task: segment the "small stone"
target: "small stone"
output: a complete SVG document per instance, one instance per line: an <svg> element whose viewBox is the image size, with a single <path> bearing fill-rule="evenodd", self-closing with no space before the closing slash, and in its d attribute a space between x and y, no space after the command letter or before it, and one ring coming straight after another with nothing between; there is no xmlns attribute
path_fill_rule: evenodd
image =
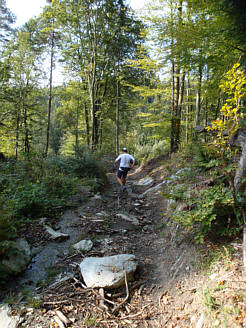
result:
<svg viewBox="0 0 246 328"><path fill-rule="evenodd" d="M103 211L95 214L97 215L95 216L102 217L103 217L107 215L107 213Z"/></svg>
<svg viewBox="0 0 246 328"><path fill-rule="evenodd" d="M94 196L93 199L96 200L101 200L102 199L101 195L98 194Z"/></svg>
<svg viewBox="0 0 246 328"><path fill-rule="evenodd" d="M54 230L50 227L46 225L45 226L46 232L50 235L51 239L59 241L65 240L69 238L69 235L67 234L62 233Z"/></svg>
<svg viewBox="0 0 246 328"><path fill-rule="evenodd" d="M142 179L136 184L139 186L146 186L150 184L154 181L152 177L149 177Z"/></svg>
<svg viewBox="0 0 246 328"><path fill-rule="evenodd" d="M73 245L73 248L79 251L83 252L87 252L91 250L93 246L93 242L90 240L81 240L81 241Z"/></svg>
<svg viewBox="0 0 246 328"><path fill-rule="evenodd" d="M139 221L136 217L127 215L122 213L118 213L117 215L116 213L116 216L133 224L134 225L138 226L139 225Z"/></svg>

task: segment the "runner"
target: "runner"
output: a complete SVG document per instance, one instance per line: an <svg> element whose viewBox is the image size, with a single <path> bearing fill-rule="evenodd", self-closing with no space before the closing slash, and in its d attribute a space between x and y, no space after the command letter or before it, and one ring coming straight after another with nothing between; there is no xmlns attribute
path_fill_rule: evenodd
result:
<svg viewBox="0 0 246 328"><path fill-rule="evenodd" d="M127 153L127 148L123 147L125 148L122 148L122 154L118 156L116 160L114 161L117 163L119 163L119 168L117 172L117 180L119 183L121 187L121 190L123 190L127 187L125 187L127 174L130 169L135 165L135 160L133 156Z"/></svg>

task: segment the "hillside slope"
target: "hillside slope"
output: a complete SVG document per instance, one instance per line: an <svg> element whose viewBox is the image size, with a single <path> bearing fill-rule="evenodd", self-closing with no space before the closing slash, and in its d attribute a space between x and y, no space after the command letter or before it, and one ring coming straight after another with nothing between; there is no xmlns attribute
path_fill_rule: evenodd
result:
<svg viewBox="0 0 246 328"><path fill-rule="evenodd" d="M171 208L169 203L162 195L163 188L171 176L165 165L171 160L165 157L153 160L141 167L137 167L129 174L126 193L118 199L118 188L114 171L108 173L108 186L98 195L88 194L88 201L73 211L73 227L81 232L81 237L93 239L94 248L85 254L72 251L64 252L54 264L55 271L52 277L35 286L35 290L27 294L18 287L18 295L11 293L14 313L20 315L21 327L58 327L63 328L62 323L57 320L57 310L61 311L69 320L68 327L187 327L243 327L246 313L245 298L245 282L241 276L242 257L240 241L217 243L207 240L205 245L196 245L192 236L183 230L178 223L172 222L166 211ZM106 291L102 299L97 289L86 289L77 270L77 266L86 256L107 256L124 253L135 254L139 262L139 267L134 282L129 282L127 286L111 291ZM120 213L135 217L139 222L138 227L116 216ZM58 272L69 278L54 285L55 277ZM171 169L174 173L181 169L174 159ZM48 240L44 232L40 238L44 240L43 248ZM112 309L118 306L118 310L112 313ZM181 184L178 180L172 184ZM22 303L26 300L29 304Z"/></svg>

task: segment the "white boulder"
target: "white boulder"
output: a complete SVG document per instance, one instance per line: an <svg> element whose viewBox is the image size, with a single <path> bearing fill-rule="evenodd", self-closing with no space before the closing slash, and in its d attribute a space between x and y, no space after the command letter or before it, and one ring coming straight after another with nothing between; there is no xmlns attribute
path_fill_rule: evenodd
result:
<svg viewBox="0 0 246 328"><path fill-rule="evenodd" d="M124 284L126 272L128 281L133 279L133 275L137 267L137 261L135 256L130 254L120 254L122 255L117 255L100 258L94 257L90 257L86 258L81 262L80 267L81 273L83 277L85 283L87 287L116 288Z"/></svg>
<svg viewBox="0 0 246 328"><path fill-rule="evenodd" d="M0 324L1 328L17 328L18 326L19 321L19 317L9 317L10 309L7 305L3 305L1 306L0 307Z"/></svg>

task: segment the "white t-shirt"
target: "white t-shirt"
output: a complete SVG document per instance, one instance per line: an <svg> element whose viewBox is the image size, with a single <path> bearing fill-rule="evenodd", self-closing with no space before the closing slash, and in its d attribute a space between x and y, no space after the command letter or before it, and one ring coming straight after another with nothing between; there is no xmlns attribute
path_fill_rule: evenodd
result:
<svg viewBox="0 0 246 328"><path fill-rule="evenodd" d="M119 155L116 160L116 161L120 163L120 167L124 167L129 168L132 162L133 164L134 160L134 157L129 154L125 153L120 155Z"/></svg>

